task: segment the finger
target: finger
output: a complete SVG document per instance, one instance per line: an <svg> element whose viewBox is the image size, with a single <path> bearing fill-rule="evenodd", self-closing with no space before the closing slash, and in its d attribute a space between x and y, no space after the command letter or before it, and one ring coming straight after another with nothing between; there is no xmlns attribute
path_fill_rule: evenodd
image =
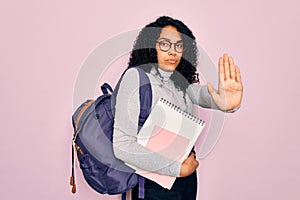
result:
<svg viewBox="0 0 300 200"><path fill-rule="evenodd" d="M223 60L224 64L225 74L225 80L229 79L230 77L229 63L228 58L228 54L224 54Z"/></svg>
<svg viewBox="0 0 300 200"><path fill-rule="evenodd" d="M232 57L229 57L229 64L230 74L230 78L235 80L236 78L236 72L234 64L234 61Z"/></svg>
<svg viewBox="0 0 300 200"><path fill-rule="evenodd" d="M208 82L207 84L207 88L209 93L210 94L214 93L214 90L212 85Z"/></svg>
<svg viewBox="0 0 300 200"><path fill-rule="evenodd" d="M210 83L207 83L207 85L208 91L214 101L216 98L216 96L217 94L213 87Z"/></svg>
<svg viewBox="0 0 300 200"><path fill-rule="evenodd" d="M236 64L235 68L236 74L236 80L238 83L242 83L241 76L241 74L238 66Z"/></svg>
<svg viewBox="0 0 300 200"><path fill-rule="evenodd" d="M196 156L194 152L193 152L188 156L194 159L196 159Z"/></svg>
<svg viewBox="0 0 300 200"><path fill-rule="evenodd" d="M226 53L224 53L223 56L225 60L228 60L228 54Z"/></svg>
<svg viewBox="0 0 300 200"><path fill-rule="evenodd" d="M225 75L225 71L223 62L223 58L221 57L220 56L218 64L219 70L219 82L220 82L224 81Z"/></svg>

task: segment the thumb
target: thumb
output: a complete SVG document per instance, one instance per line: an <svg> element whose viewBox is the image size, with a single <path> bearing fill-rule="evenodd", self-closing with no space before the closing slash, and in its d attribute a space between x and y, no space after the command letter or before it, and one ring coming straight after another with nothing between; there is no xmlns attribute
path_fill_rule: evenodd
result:
<svg viewBox="0 0 300 200"><path fill-rule="evenodd" d="M211 96L214 96L216 92L215 91L212 85L210 85L212 84L208 82L207 85L208 91Z"/></svg>
<svg viewBox="0 0 300 200"><path fill-rule="evenodd" d="M213 101L217 104L218 103L216 103L218 98L217 95L217 94L214 88L211 83L208 82L207 85L208 91L211 96Z"/></svg>

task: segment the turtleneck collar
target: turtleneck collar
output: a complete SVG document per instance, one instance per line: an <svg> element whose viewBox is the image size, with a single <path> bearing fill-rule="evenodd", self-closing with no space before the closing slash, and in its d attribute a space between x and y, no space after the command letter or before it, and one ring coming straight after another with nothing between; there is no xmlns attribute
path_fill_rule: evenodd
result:
<svg viewBox="0 0 300 200"><path fill-rule="evenodd" d="M154 75L155 74L157 73L157 69L158 71L162 77L169 78L173 73L173 71L165 71L160 68L156 66L152 66L150 72L150 73Z"/></svg>
<svg viewBox="0 0 300 200"><path fill-rule="evenodd" d="M161 75L164 79L165 80L169 79L170 77L173 73L173 71L165 71L163 70L158 67L158 70Z"/></svg>
<svg viewBox="0 0 300 200"><path fill-rule="evenodd" d="M170 77L173 73L173 71L165 71L161 69L158 67L152 66L151 72L150 73L155 77L156 77L157 80L163 84L165 84L169 82L170 81ZM157 74L158 71L160 75Z"/></svg>

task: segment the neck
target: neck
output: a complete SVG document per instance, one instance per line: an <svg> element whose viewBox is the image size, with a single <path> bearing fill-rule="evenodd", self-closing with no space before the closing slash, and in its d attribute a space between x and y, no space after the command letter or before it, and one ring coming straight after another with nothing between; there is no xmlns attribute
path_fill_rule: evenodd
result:
<svg viewBox="0 0 300 200"><path fill-rule="evenodd" d="M158 67L158 70L162 77L167 78L169 78L173 73L173 71L166 71Z"/></svg>

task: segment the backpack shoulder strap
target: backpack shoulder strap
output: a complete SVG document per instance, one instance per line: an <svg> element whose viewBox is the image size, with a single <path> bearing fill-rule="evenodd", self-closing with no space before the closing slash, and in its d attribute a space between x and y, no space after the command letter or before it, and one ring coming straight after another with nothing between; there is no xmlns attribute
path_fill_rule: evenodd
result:
<svg viewBox="0 0 300 200"><path fill-rule="evenodd" d="M140 129L146 120L151 111L152 103L152 90L150 80L149 78L143 69L136 67L139 73L139 78L140 82L139 91L140 109L138 129L139 131Z"/></svg>
<svg viewBox="0 0 300 200"><path fill-rule="evenodd" d="M139 90L140 110L138 126L138 131L140 130L150 113L151 112L152 102L152 90L150 80L149 78L143 69L136 67L139 73L140 85ZM144 183L145 179L141 176L139 176L138 186L139 184L138 191L138 197L142 199L144 199ZM122 200L124 197L124 195L122 195Z"/></svg>
<svg viewBox="0 0 300 200"><path fill-rule="evenodd" d="M128 69L133 68L134 68L138 71L139 75L139 94L140 106L139 125L139 130L143 124L150 113L152 105L152 90L149 78L144 70L138 67L128 67L123 73L120 78L112 94L112 108L113 116L115 115L115 111L114 107L116 102L116 96L118 92L120 84L124 75Z"/></svg>

